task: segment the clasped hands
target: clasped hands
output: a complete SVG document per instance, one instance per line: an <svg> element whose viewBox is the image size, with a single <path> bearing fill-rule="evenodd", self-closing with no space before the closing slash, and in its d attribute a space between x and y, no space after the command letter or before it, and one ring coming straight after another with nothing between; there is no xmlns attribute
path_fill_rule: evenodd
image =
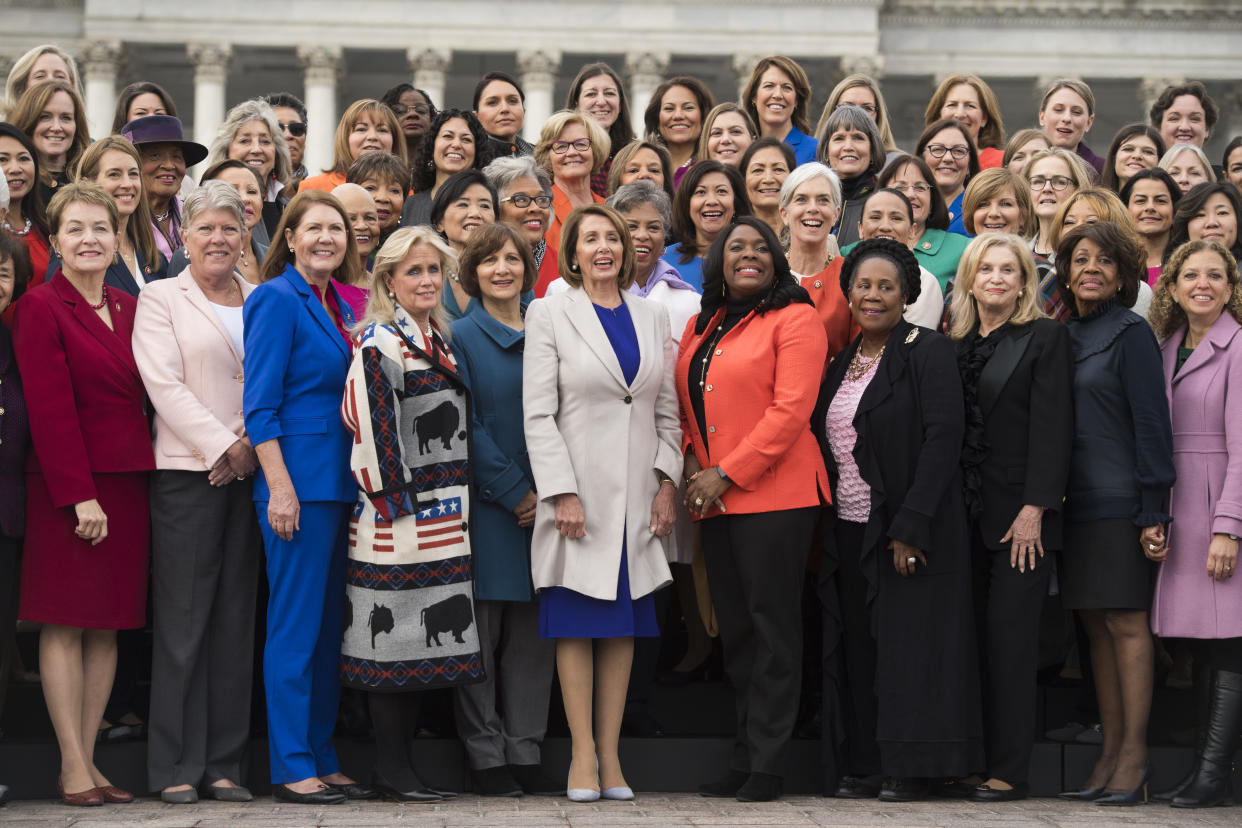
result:
<svg viewBox="0 0 1242 828"><path fill-rule="evenodd" d="M220 457L209 471L209 484L215 487L221 487L235 480L241 480L251 475L259 465L256 453L246 437L242 437L233 443Z"/></svg>
<svg viewBox="0 0 1242 828"><path fill-rule="evenodd" d="M720 475L716 466L703 469L696 456L691 453L686 455L684 465L684 475L686 482L684 503L688 511L703 516L709 509L718 508L722 513L727 511L722 499L724 492L732 485L730 481Z"/></svg>

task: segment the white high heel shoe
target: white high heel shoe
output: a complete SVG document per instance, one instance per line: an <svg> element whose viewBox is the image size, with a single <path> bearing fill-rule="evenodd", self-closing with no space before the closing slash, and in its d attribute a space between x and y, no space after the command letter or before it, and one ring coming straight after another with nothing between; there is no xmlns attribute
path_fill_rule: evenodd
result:
<svg viewBox="0 0 1242 828"><path fill-rule="evenodd" d="M583 803L588 803L598 801L601 797L600 791L592 788L573 788L568 786L568 778L567 780L567 797L569 801ZM568 777L572 779L572 762L571 760Z"/></svg>

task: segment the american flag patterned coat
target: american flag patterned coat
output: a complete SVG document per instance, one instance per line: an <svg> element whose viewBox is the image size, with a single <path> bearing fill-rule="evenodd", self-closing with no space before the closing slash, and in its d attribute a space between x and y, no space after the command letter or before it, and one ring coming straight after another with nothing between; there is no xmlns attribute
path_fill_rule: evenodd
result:
<svg viewBox="0 0 1242 828"><path fill-rule="evenodd" d="M341 414L352 436L351 467L360 490L350 520L341 664L344 684L373 692L400 692L473 683L484 677L473 604L473 571L470 540L470 396L438 331L427 334L398 306L393 324L372 324L361 332L346 384Z"/></svg>

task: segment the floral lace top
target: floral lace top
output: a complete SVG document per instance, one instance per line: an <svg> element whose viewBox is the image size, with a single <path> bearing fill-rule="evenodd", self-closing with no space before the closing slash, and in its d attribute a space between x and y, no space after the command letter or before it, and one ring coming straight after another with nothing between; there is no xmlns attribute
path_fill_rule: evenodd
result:
<svg viewBox="0 0 1242 828"><path fill-rule="evenodd" d="M835 495L837 512L840 519L857 523L867 523L870 515L870 487L861 477L853 453L857 437L853 422L860 400L874 375L881 360L875 359L858 379L851 379L848 371L830 404L826 417L826 429L831 449L839 471L838 481Z"/></svg>

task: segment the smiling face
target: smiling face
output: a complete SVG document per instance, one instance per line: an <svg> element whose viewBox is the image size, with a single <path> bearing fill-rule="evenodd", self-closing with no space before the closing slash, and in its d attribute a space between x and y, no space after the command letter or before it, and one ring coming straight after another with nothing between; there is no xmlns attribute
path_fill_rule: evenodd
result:
<svg viewBox="0 0 1242 828"><path fill-rule="evenodd" d="M568 123L552 144L552 151L549 156L554 180L572 181L590 176L593 163L592 149L589 143L590 137L586 127L579 123ZM574 145L587 141L585 149ZM563 145L565 150L562 154L556 149Z"/></svg>
<svg viewBox="0 0 1242 828"><path fill-rule="evenodd" d="M387 179L369 178L359 183L373 198L380 224L381 232L387 232L396 228L399 223L406 193L399 183Z"/></svg>
<svg viewBox="0 0 1242 828"><path fill-rule="evenodd" d="M916 224L920 226L924 225L929 215L931 207L931 187L935 186L934 182L927 181L918 167L911 163L907 163L894 174L888 185L891 188L901 191L911 206Z"/></svg>
<svg viewBox="0 0 1242 828"><path fill-rule="evenodd" d="M524 177L514 180L501 196L500 215L498 220L521 230L532 247L544 236L550 224L551 218L550 206L540 206L534 199L546 197L536 178ZM523 207L517 206L514 202L515 197L528 203Z"/></svg>
<svg viewBox="0 0 1242 828"><path fill-rule="evenodd" d="M689 210L691 221L696 228L698 239L701 243L710 243L732 220L734 212L734 194L729 180L723 173L713 172L702 177L689 198Z"/></svg>
<svg viewBox="0 0 1242 828"><path fill-rule="evenodd" d="M1079 225L1096 224L1100 219L1096 207L1090 198L1083 197L1077 199L1073 202L1063 218L1062 227L1062 238L1072 228Z"/></svg>
<svg viewBox="0 0 1242 828"><path fill-rule="evenodd" d="M781 218L789 229L791 241L809 246L824 244L836 222L839 212L834 200L832 184L822 176L815 176L797 187L791 195L788 203L781 211Z"/></svg>
<svg viewBox="0 0 1242 828"><path fill-rule="evenodd" d="M54 169L58 169L57 164L63 165L65 156L71 147L76 133L75 111L72 98L66 92L58 91L50 97L45 107L39 115L31 134L31 140L41 157L47 161Z"/></svg>
<svg viewBox="0 0 1242 828"><path fill-rule="evenodd" d="M579 91L578 110L591 116L606 133L616 121L620 112L620 92L617 85L608 74L600 74L584 80Z"/></svg>
<svg viewBox="0 0 1242 828"><path fill-rule="evenodd" d="M273 107L273 111L280 126L289 151L292 166L296 168L302 163L305 146L306 134L303 127L300 135L294 135L290 128L290 124L300 124L304 126L304 121L295 109L288 107Z"/></svg>
<svg viewBox="0 0 1242 828"><path fill-rule="evenodd" d="M485 86L480 95L478 107L476 113L485 130L490 134L505 140L511 140L520 130L524 121L524 108L521 96L514 84L501 80L492 80Z"/></svg>
<svg viewBox="0 0 1242 828"><path fill-rule="evenodd" d="M1120 280L1116 262L1091 240L1083 238L1073 249L1071 261L1069 283L1071 292L1078 305L1080 315L1084 315L1101 303L1117 295L1120 288Z"/></svg>
<svg viewBox="0 0 1242 828"><path fill-rule="evenodd" d="M828 139L827 159L830 167L843 179L856 178L866 172L870 165L870 144L868 136L859 130L846 126L833 132Z"/></svg>
<svg viewBox="0 0 1242 828"><path fill-rule="evenodd" d="M870 256L858 265L853 277L848 296L854 318L864 333L874 338L886 336L901 319L905 300L905 293L896 265L886 257Z"/></svg>
<svg viewBox="0 0 1242 828"><path fill-rule="evenodd" d="M470 168L474 162L476 150L474 137L466 121L461 118L450 118L442 124L436 137L433 148L433 162L439 173L446 176Z"/></svg>
<svg viewBox="0 0 1242 828"><path fill-rule="evenodd" d="M192 274L213 282L232 273L241 253L243 242L243 232L234 215L228 210L216 209L204 211L196 217L194 223L185 229L183 236ZM233 170L249 175L246 171ZM251 184L255 183L251 175Z"/></svg>
<svg viewBox="0 0 1242 828"><path fill-rule="evenodd" d="M753 142L742 113L729 111L719 114L713 121L708 134L707 144L708 158L732 165L737 166L745 149Z"/></svg>
<svg viewBox="0 0 1242 828"><path fill-rule="evenodd" d="M1170 293L1173 299L1183 310L1192 324L1204 329L1209 328L1223 312L1232 292L1232 288L1228 281L1228 270L1225 262L1219 254L1211 250L1201 250L1187 256L1180 271L1170 285Z"/></svg>
<svg viewBox="0 0 1242 828"><path fill-rule="evenodd" d="M1001 192L980 202L973 215L972 220L977 234L988 233L1005 233L1020 234L1022 229L1022 216L1020 207L1016 196L1011 188L1006 187Z"/></svg>
<svg viewBox="0 0 1242 828"><path fill-rule="evenodd" d="M970 168L969 153L969 146L960 128L950 127L941 130L932 136L924 149L923 159L932 170L937 186L947 202L951 202L964 188L964 184ZM936 152L942 152L941 158L934 157Z"/></svg>
<svg viewBox="0 0 1242 828"><path fill-rule="evenodd" d="M1159 160L1155 143L1147 135L1139 134L1126 139L1118 148L1114 169L1119 181L1124 184L1128 179L1141 170L1154 168Z"/></svg>
<svg viewBox="0 0 1242 828"><path fill-rule="evenodd" d="M572 260L576 265L585 283L615 282L618 278L623 264L624 244L621 236L610 220L603 216L591 214L584 217L579 224L577 242Z"/></svg>
<svg viewBox="0 0 1242 828"><path fill-rule="evenodd" d="M228 148L227 157L244 163L259 172L265 182L271 176L276 160L276 147L268 127L263 121L253 120L243 124L236 132Z"/></svg>
<svg viewBox="0 0 1242 828"><path fill-rule="evenodd" d="M142 179L138 163L126 152L114 149L106 151L100 159L95 182L101 186L113 197L121 216L127 217L133 214L142 196Z"/></svg>
<svg viewBox="0 0 1242 828"><path fill-rule="evenodd" d="M1023 284L1024 275L1020 263L1012 250L1007 245L995 245L986 251L981 258L970 291L981 311L986 311L1002 318L1007 318L1015 311Z"/></svg>
<svg viewBox="0 0 1242 828"><path fill-rule="evenodd" d="M495 210L491 194L482 184L473 184L465 189L461 196L448 205L441 224L437 229L441 230L455 249L460 249L474 229L484 224L495 223Z"/></svg>
<svg viewBox="0 0 1242 828"><path fill-rule="evenodd" d="M168 114L163 101L158 94L146 92L135 96L130 102L127 114L127 122L143 117L160 114Z"/></svg>
<svg viewBox="0 0 1242 828"><path fill-rule="evenodd" d="M1197 96L1190 94L1176 96L1172 103L1162 116L1160 132L1167 146L1171 146L1177 143L1189 143L1202 147L1210 135L1206 120L1206 113L1202 103Z"/></svg>
<svg viewBox="0 0 1242 828"><path fill-rule="evenodd" d="M245 226L247 230L252 229L262 217L263 195L253 174L245 170L232 167L222 171L216 176L216 180L222 181L235 188L242 199L244 207Z"/></svg>
<svg viewBox="0 0 1242 828"><path fill-rule="evenodd" d="M79 278L89 278L104 273L113 260L117 245L117 229L112 226L108 211L102 206L80 202L72 202L64 208L53 246L61 258L63 271Z"/></svg>
<svg viewBox="0 0 1242 828"><path fill-rule="evenodd" d="M796 88L792 79L786 73L773 64L762 72L752 101L765 133L779 136L790 129L792 117L798 101Z"/></svg>
<svg viewBox="0 0 1242 828"><path fill-rule="evenodd" d="M40 83L51 81L58 81L67 83L71 81L68 65L61 56L53 52L45 52L36 58L27 77L26 90Z"/></svg>
<svg viewBox="0 0 1242 828"><path fill-rule="evenodd" d="M880 192L867 199L858 223L860 239L889 238L904 244L909 246L912 226L910 221L907 202L899 194Z"/></svg>
<svg viewBox="0 0 1242 828"><path fill-rule="evenodd" d="M774 279L774 266L772 253L767 242L759 231L748 225L742 224L732 230L724 246L722 261L725 281L729 295L734 298L746 298L768 291Z"/></svg>
<svg viewBox="0 0 1242 828"><path fill-rule="evenodd" d="M1021 174L1029 160L1034 154L1050 147L1048 140L1039 136L1028 141L1014 153L1009 162L1008 169L1016 174Z"/></svg>
<svg viewBox="0 0 1242 828"><path fill-rule="evenodd" d="M951 118L962 124L969 132L972 139L977 143L980 129L988 123L978 93L972 85L965 83L959 83L950 88L939 114L939 118Z"/></svg>
<svg viewBox="0 0 1242 828"><path fill-rule="evenodd" d="M520 297L524 278L524 262L512 240L506 240L500 248L484 257L477 266L476 273L480 293L485 297L500 302L507 302Z"/></svg>
<svg viewBox="0 0 1242 828"><path fill-rule="evenodd" d="M395 295L395 302L424 327L427 323L433 310L439 303L444 281L444 272L439 253L428 245L419 243L412 246L405 257L386 277L387 288Z"/></svg>
<svg viewBox="0 0 1242 828"><path fill-rule="evenodd" d="M370 194L350 187L344 188L338 193L334 193L344 208L360 255L364 261L375 249L378 244L380 232L380 223L375 203Z"/></svg>
<svg viewBox="0 0 1242 828"><path fill-rule="evenodd" d="M747 192L752 207L758 210L775 210L778 204L780 189L789 174L790 170L783 153L778 148L763 148L752 155L744 172Z"/></svg>
<svg viewBox="0 0 1242 828"><path fill-rule="evenodd" d="M1146 236L1159 236L1166 233L1171 229L1174 213L1172 196L1164 183L1154 179L1143 179L1134 184L1129 197L1128 209L1140 233Z"/></svg>
<svg viewBox="0 0 1242 828"><path fill-rule="evenodd" d="M658 121L658 132L667 145L672 146L692 145L698 140L701 130L701 120L703 116L697 100L691 90L683 86L673 86L663 95Z"/></svg>
<svg viewBox="0 0 1242 828"><path fill-rule="evenodd" d="M639 180L650 180L662 189L664 185L663 167L659 157L653 150L646 148L640 148L632 156L623 169L620 176L620 184L624 185Z"/></svg>
<svg viewBox="0 0 1242 828"><path fill-rule="evenodd" d="M355 123L348 137L348 143L351 159L355 160L364 153L377 151L392 152L393 146L393 137L389 124L371 113L363 112Z"/></svg>
<svg viewBox="0 0 1242 828"><path fill-rule="evenodd" d="M658 211L650 203L642 203L623 214L635 249L637 276L639 282L644 285L665 250L665 237L666 229Z"/></svg>
<svg viewBox="0 0 1242 828"><path fill-rule="evenodd" d="M1036 216L1042 219L1052 219L1061 203L1068 199L1075 191L1070 168L1063 159L1052 157L1040 159L1027 169ZM1058 182L1066 186L1057 189Z"/></svg>
<svg viewBox="0 0 1242 828"><path fill-rule="evenodd" d="M404 111L398 116L402 131L407 140L421 140L429 128L431 119L429 102L422 94L415 90L407 90L398 97L398 107L404 107Z"/></svg>
<svg viewBox="0 0 1242 828"><path fill-rule="evenodd" d="M1171 160L1167 170L1177 183L1183 194L1187 193L1195 186L1209 180L1208 173L1197 154L1186 148Z"/></svg>
<svg viewBox="0 0 1242 828"><path fill-rule="evenodd" d="M15 205L31 191L35 182L35 159L18 140L8 136L0 136L0 169L7 179L11 205Z"/></svg>
<svg viewBox="0 0 1242 828"><path fill-rule="evenodd" d="M308 207L295 228L285 228L285 241L294 251L296 269L308 280L324 282L340 267L346 254L349 230L339 212L328 205L317 203Z"/></svg>
<svg viewBox="0 0 1242 828"><path fill-rule="evenodd" d="M145 144L138 147L142 161L141 169L143 178L143 187L150 197L163 200L173 197L179 190L186 173L186 166L183 151L178 145L169 143Z"/></svg>
<svg viewBox="0 0 1242 828"><path fill-rule="evenodd" d="M1238 232L1238 218L1232 204L1226 196L1220 193L1215 193L1207 199L1204 205L1188 223L1187 228L1189 240L1194 241L1202 239L1217 241L1227 249L1231 249L1237 242Z"/></svg>
<svg viewBox="0 0 1242 828"><path fill-rule="evenodd" d="M1079 94L1068 88L1060 88L1048 98L1045 108L1039 112L1039 121L1054 146L1074 151L1092 125L1095 117L1090 113L1087 103Z"/></svg>

